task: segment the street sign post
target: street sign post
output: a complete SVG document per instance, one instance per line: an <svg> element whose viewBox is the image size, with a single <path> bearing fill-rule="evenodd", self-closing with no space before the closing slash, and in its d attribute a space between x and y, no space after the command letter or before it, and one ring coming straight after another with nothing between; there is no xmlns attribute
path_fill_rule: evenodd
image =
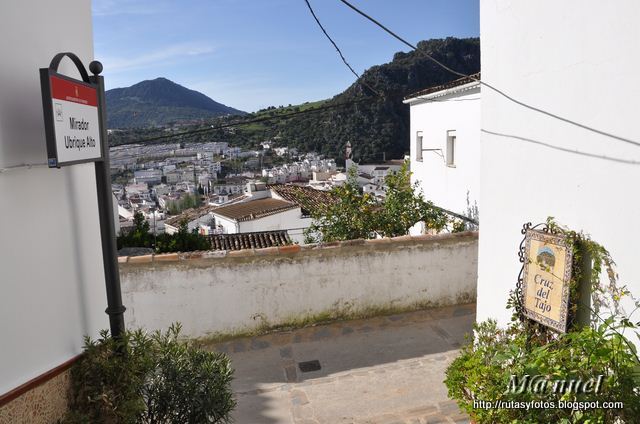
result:
<svg viewBox="0 0 640 424"><path fill-rule="evenodd" d="M103 68L100 62L94 61L90 63L89 68L93 75L90 77L80 59L72 52L58 53L52 60L48 68L40 68L40 73L48 162L49 168L55 168L82 163L95 162L97 196L107 300L107 307L105 311L109 316L111 335L117 338L125 331L124 316L125 308L122 303L121 289L117 257L116 238L110 177L109 152L107 137L104 80L100 74ZM74 79L56 72L60 63L65 56L74 62L83 80Z"/></svg>
<svg viewBox="0 0 640 424"><path fill-rule="evenodd" d="M49 167L56 167L100 160L102 159L100 140L100 126L98 108L98 92L97 87L65 76L47 68L40 71L43 101L43 109L45 116L45 129Z"/></svg>

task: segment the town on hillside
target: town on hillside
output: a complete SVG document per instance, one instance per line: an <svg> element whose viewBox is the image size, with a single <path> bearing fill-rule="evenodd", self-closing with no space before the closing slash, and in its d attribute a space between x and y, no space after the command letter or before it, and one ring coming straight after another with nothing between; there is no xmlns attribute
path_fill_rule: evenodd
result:
<svg viewBox="0 0 640 424"><path fill-rule="evenodd" d="M345 146L346 168L337 168L335 160L313 152L299 153L295 148L275 147L273 142L264 141L260 150L245 150L225 142L180 143L116 146L110 149L112 189L118 212L117 228L120 233L125 233L133 227L135 213L143 214L154 234L175 234L184 221L189 230L205 236L216 235L285 231L291 243L304 243L304 232L312 223L311 216L297 196L289 193L321 191L327 192L348 182L348 169L353 167L358 187L378 199L385 198L385 177L399 171L405 159L389 160L374 164L357 164L350 159L351 145ZM280 164L276 166L265 166L266 159L272 164L274 157ZM277 200L265 203L265 198ZM239 226L238 219L246 223ZM231 204L234 212L230 214Z"/></svg>

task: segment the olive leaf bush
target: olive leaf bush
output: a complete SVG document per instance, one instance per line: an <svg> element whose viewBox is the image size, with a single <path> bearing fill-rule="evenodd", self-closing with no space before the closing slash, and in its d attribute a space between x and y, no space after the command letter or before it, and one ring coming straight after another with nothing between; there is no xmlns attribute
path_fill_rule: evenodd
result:
<svg viewBox="0 0 640 424"><path fill-rule="evenodd" d="M564 334L558 334L537 323L522 317L516 292L511 293L507 308L513 311L511 323L505 328L499 328L493 319L475 325L472 337L446 371L446 383L450 397L478 423L531 423L548 422L571 423L640 423L640 362L635 345L628 339L638 337L639 322L632 322L633 313L640 308L640 304L625 287L618 287L614 262L605 248L592 240L588 235L561 227L550 217L547 223L548 230L564 235L573 251L573 272L570 287L569 331ZM524 390L509 390L514 375L521 379L526 376L543 376L550 381L563 380L577 380L586 381L602 376L601 388L598 393L570 390L532 390L531 385ZM576 322L578 291L578 282L585 278L581 264L587 254L593 270L588 278L592 300L590 325L580 325ZM512 406L519 402L538 402L534 408L510 408L497 406L498 402ZM635 307L631 314L626 313L619 302L626 296ZM605 402L621 402L623 407L605 407ZM572 403L570 408L558 408L560 401ZM493 402L490 409L479 401Z"/></svg>
<svg viewBox="0 0 640 424"><path fill-rule="evenodd" d="M129 331L118 338L112 338L106 330L101 332L98 339L85 338L84 354L71 370L71 386L70 411L62 423L142 423L149 424L172 423L231 423L230 413L236 405L230 386L234 373L227 355L202 350L187 342L179 340L180 324L174 324L167 331L148 334L141 330Z"/></svg>

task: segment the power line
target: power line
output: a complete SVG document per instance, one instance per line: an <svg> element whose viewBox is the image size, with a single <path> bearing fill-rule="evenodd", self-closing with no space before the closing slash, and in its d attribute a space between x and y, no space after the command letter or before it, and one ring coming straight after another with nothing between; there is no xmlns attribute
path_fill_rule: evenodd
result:
<svg viewBox="0 0 640 424"><path fill-rule="evenodd" d="M34 163L32 164L24 164L16 165L0 168L0 174L11 171L22 169L28 169L37 168L48 167L48 163Z"/></svg>
<svg viewBox="0 0 640 424"><path fill-rule="evenodd" d="M379 97L383 97L383 95L369 85L364 80L353 68L348 62L340 49L333 39L329 35L320 21L316 15L309 1L310 0L304 0L309 10L315 21L326 37L331 43L334 47L338 53L343 62L347 67L356 77L358 82L359 82L368 88Z"/></svg>
<svg viewBox="0 0 640 424"><path fill-rule="evenodd" d="M395 38L416 51L420 53L437 65L451 73L457 76L470 79L476 81L512 102L526 108L545 115L586 130L630 144L640 147L640 142L591 127L534 106L525 103L507 94L494 86L479 79L452 69L415 46L404 39L375 19L354 6L346 0L339 0L344 4L382 29Z"/></svg>
<svg viewBox="0 0 640 424"><path fill-rule="evenodd" d="M112 146L115 147L149 142L180 137L186 137L205 132L215 131L221 129L239 126L278 119L288 118L293 116L306 115L304 114L319 112L325 110L335 109L344 106L349 106L370 101L370 99L358 99L352 101L306 109L305 110L283 113L273 116L260 117L248 120L234 122L193 130L178 133L159 136L129 141Z"/></svg>

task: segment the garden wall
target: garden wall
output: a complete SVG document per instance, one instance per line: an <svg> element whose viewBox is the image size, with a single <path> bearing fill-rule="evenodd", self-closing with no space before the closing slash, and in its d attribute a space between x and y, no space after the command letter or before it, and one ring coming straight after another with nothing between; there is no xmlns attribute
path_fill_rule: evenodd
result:
<svg viewBox="0 0 640 424"><path fill-rule="evenodd" d="M320 245L296 246L227 252L201 252L186 254L169 254L122 258L120 266L124 304L127 308L125 316L129 328L143 327L149 330L164 329L177 320L182 323L184 336L195 337L251 331L260 327L291 323L310 317L345 316L382 310L398 310L475 301L476 294L478 233L463 233L371 240L357 240Z"/></svg>

